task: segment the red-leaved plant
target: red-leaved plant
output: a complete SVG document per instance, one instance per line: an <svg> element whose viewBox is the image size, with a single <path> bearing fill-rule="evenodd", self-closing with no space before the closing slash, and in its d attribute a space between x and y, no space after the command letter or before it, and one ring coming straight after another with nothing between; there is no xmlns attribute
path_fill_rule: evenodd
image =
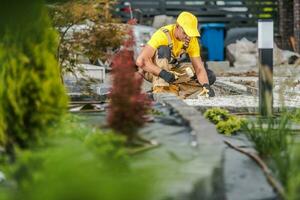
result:
<svg viewBox="0 0 300 200"><path fill-rule="evenodd" d="M140 138L137 133L138 129L144 125L147 120L145 116L147 111L151 105L151 101L146 94L142 93L141 88L143 80L140 76L136 76L136 71L134 62L133 57L133 51L132 49L134 40L133 39L133 34L132 29L130 26L128 32L128 37L125 41L121 50L117 54L112 65L112 87L110 95L110 101L108 117L108 125L117 132L126 136L128 143L132 143L136 139Z"/></svg>

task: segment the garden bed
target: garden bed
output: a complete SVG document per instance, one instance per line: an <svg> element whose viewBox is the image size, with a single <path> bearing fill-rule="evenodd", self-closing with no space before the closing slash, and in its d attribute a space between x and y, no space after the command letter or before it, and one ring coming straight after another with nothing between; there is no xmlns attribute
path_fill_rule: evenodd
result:
<svg viewBox="0 0 300 200"><path fill-rule="evenodd" d="M258 192L253 191L246 199L258 199L249 196L259 194L265 196L266 199L290 198L298 194L295 190L295 186L298 179L299 170L298 168L299 156L297 156L299 151L299 110L291 112L282 112L272 117L262 117L256 114L251 114L247 113L241 114L237 117L229 113L227 110L214 108L206 111L205 116L213 122L217 124L216 126L219 132L226 135L223 140L231 149L243 154L252 160L256 162L256 168L260 165L260 169L255 169L256 173L251 172L252 176L256 178L254 183L252 178L248 180L250 189L252 184L256 184L262 180L258 181L263 174L276 193L269 190L270 187L264 187ZM247 179L248 173L242 168L238 169L236 173L230 172L233 165L238 165L243 166L243 162L238 164L237 160L232 152L231 154L225 153L225 178L226 186L230 183L243 191L243 179ZM240 179L226 178L228 173L232 173L234 177L237 174L243 174L244 178ZM244 118L242 127L240 121L240 117ZM235 164L229 163L228 160L234 161ZM262 172L260 176L256 176L259 171ZM239 199L233 195L232 199ZM251 166L249 162L249 168Z"/></svg>
<svg viewBox="0 0 300 200"><path fill-rule="evenodd" d="M221 150L222 146L218 147L210 146L201 143L207 139L200 138L195 135L189 121L181 116L176 109L164 102L153 104L152 111L148 114L149 121L146 126L139 131L140 136L150 141L156 141L159 145L153 148L148 148L147 151L136 151L137 148L129 148L127 152L133 152L130 161L134 168L148 168L156 171L155 181L159 189L154 195L154 199L196 199L207 197L208 198L221 199L224 195L222 188L221 161ZM83 123L88 124L96 128L105 126L106 111L90 112L85 111L75 113L83 118ZM173 101L183 102L173 96ZM193 115L201 115L197 110ZM218 191L213 193L212 191Z"/></svg>

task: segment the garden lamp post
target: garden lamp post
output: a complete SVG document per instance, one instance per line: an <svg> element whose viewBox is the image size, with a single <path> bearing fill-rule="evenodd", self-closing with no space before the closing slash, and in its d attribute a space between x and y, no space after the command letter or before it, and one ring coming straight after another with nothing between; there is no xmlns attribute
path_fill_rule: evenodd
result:
<svg viewBox="0 0 300 200"><path fill-rule="evenodd" d="M258 20L258 35L259 69L259 111L262 116L271 116L273 112L273 91L272 93L273 87L273 40L274 36L273 25L273 20L264 20Z"/></svg>

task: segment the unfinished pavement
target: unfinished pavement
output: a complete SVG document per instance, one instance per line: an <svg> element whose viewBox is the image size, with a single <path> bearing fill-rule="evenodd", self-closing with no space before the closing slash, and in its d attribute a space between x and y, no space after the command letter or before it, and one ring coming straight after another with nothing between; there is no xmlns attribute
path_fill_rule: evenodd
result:
<svg viewBox="0 0 300 200"><path fill-rule="evenodd" d="M184 163L184 167L176 171L182 178L176 182L169 183L167 199L184 200L209 199L252 200L273 199L277 199L277 196L269 185L261 170L254 161L246 156L231 149L225 145L223 141L226 140L238 146L241 146L247 150L253 152L254 150L251 143L242 134L235 137L224 137L217 133L215 126L203 117L202 114L193 107L187 105L182 100L171 94L160 94L154 96L155 101L170 106L179 116L185 120L186 125L191 128L190 133L193 139L188 147L180 146L176 147L176 154L180 157L188 157L192 156L188 154L186 149L194 148L190 153L198 156ZM164 144L159 151L166 151ZM157 134L158 140L162 139ZM157 130L158 134L162 131ZM174 147L178 144L174 143Z"/></svg>
<svg viewBox="0 0 300 200"><path fill-rule="evenodd" d="M150 122L140 132L145 138L157 140L161 145L157 148L147 151L140 155L139 161L135 161L133 165L158 167L162 174L156 182L162 184L163 190L156 194L153 200L165 199L172 200L204 200L208 199L217 200L223 199L236 200L250 200L277 199L276 195L271 188L261 170L254 161L246 156L235 151L226 146L223 141L226 140L240 147L253 151L252 145L242 134L235 137L224 137L217 133L215 126L203 117L201 112L195 108L187 105L184 101L171 94L154 95L155 104L159 103L163 106L157 108L161 110L167 107L171 110L170 116L180 123L170 125ZM105 121L106 115L104 111L95 113L89 113L89 122L97 126ZM161 161L166 162L168 165L161 165Z"/></svg>
<svg viewBox="0 0 300 200"><path fill-rule="evenodd" d="M170 156L178 160L181 165L173 164L175 168L164 174L163 179L165 183L164 191L159 194L155 200L160 199L188 200L205 199L253 200L272 199L277 199L277 196L271 188L261 170L254 161L246 156L231 149L222 142L228 140L238 146L246 149L250 151L254 151L251 143L242 135L231 137L224 137L216 132L215 126L205 119L199 109L205 107L205 105L190 106L185 102L192 101L211 102L220 98L226 98L223 96L207 99L194 99L182 100L170 94L162 94L158 95L154 95L154 100L168 106L174 110L174 116L184 119L185 123L182 128L185 126L189 127L188 140L186 133L179 132L175 134L177 129L172 126L162 126L154 130L149 127L145 127L144 130L148 135L144 135L158 140L162 145L158 148L144 153L150 158L148 162L152 162L154 158L161 160L169 159ZM247 90L230 85L231 89L244 91L248 99L253 95L247 94ZM100 87L106 91L110 87L110 83L108 81ZM146 82L143 90L148 91L150 87ZM219 81L228 81L228 77L224 78L218 77ZM234 95L230 97L234 101L238 95ZM240 105L245 105L244 100ZM146 160L140 160L143 164Z"/></svg>
<svg viewBox="0 0 300 200"><path fill-rule="evenodd" d="M196 99L185 99L184 102L191 106L196 107L202 110L208 108L215 107L219 107L227 109L233 112L240 112L257 113L259 108L258 90L257 83L259 78L253 77L218 77L217 81L213 87L216 91L217 95L213 98L200 97ZM274 112L279 112L284 107L291 110L296 109L300 107L300 83L298 78L290 84L297 83L290 87L288 86L283 87L283 85L287 85L286 78L279 77L275 77L274 79L273 102ZM253 83L255 86L249 86L244 83Z"/></svg>
<svg viewBox="0 0 300 200"><path fill-rule="evenodd" d="M213 87L216 92L216 97L208 99L204 97L183 100L189 105L201 110L213 107L219 107L227 109L233 112L257 113L259 108L258 89L258 67L229 67L229 65L221 62L217 64L213 62L207 64L218 75L217 80ZM273 102L274 112L279 112L282 108L291 110L300 108L300 66L288 65L283 66L277 66L272 69L274 74L273 81L274 88L273 91ZM229 76L234 74L236 76Z"/></svg>
<svg viewBox="0 0 300 200"><path fill-rule="evenodd" d="M223 190L224 199L232 199L236 200L251 199L280 199L266 181L261 169L257 166L255 162L244 155L230 148L226 147L222 149L221 157L222 159L221 165L215 168L222 169L221 178L223 186ZM253 77L234 76L236 77L218 77L217 81L214 87L217 94L215 98L208 98L202 97L195 99L188 99L182 100L188 105L198 110L202 111L212 107L222 107L236 113L250 113L254 114L258 113L259 106L258 93L258 77ZM299 68L297 69L293 68L276 68L274 80L274 112L280 112L283 108L291 110L300 108L300 85ZM251 152L255 152L253 146L244 135L240 134L239 135L230 137L220 136L224 140L229 141L235 145L242 148L247 151ZM203 129L199 131L198 137L203 140L210 139L211 136L208 132L209 126L204 125L208 122L198 120L199 127L203 126ZM208 156L219 153L217 151L212 151ZM187 119L193 118L193 115L188 115ZM180 110L180 106L175 106L176 108ZM221 191L215 190L216 194ZM245 74L249 72L248 70Z"/></svg>

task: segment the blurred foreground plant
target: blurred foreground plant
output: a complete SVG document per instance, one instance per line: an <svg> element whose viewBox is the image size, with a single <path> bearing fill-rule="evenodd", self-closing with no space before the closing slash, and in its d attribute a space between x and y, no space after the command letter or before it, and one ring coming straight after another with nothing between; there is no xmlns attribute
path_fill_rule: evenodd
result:
<svg viewBox="0 0 300 200"><path fill-rule="evenodd" d="M133 52L132 48L133 42L133 35L131 27L129 30L129 38L125 41L124 48L117 54L115 63L113 63L113 67L112 76L113 80L112 84L112 88L110 96L111 99L109 107L108 122L109 126L117 132L125 135L130 144L140 137L137 135L138 128L142 127L146 121L145 116L150 107L151 102L147 95L142 93L141 90L143 79L135 74L136 70L133 58Z"/></svg>
<svg viewBox="0 0 300 200"><path fill-rule="evenodd" d="M16 170L15 177L19 182L19 186L18 190L11 193L11 200L19 200L23 199L30 200L38 200L42 199L49 200L67 200L82 199L105 200L112 200L116 199L133 200L147 199L151 196L149 193L150 182L146 177L152 177L145 171L133 171L129 169L126 162L121 165L111 162L102 157L98 157L99 155L87 150L87 148L78 141L70 140L63 140L64 144L63 146L52 147L43 151L31 153L31 155L27 155L16 164Z"/></svg>
<svg viewBox="0 0 300 200"><path fill-rule="evenodd" d="M21 1L14 0L1 3L0 14L0 64L1 62L0 72L0 143L4 144L8 153L13 154L13 147L15 143L22 148L26 148L33 144L40 143L48 133L47 128L59 120L66 110L67 104L67 98L64 87L60 80L58 63L55 58L55 53L57 46L57 36L55 30L52 29L43 0Z"/></svg>
<svg viewBox="0 0 300 200"><path fill-rule="evenodd" d="M113 200L117 199L128 200L144 200L151 199L154 187L152 180L155 171L144 168L133 169L130 164L128 156L125 150L125 139L121 136L111 132L104 132L80 123L81 119L72 116L65 119L65 121L52 129L53 132L52 137L48 137L47 145L40 147L36 147L29 150L21 150L17 152L17 158L15 163L7 165L4 170L8 180L6 186L0 185L1 197L5 200L19 200L23 199L30 200L72 200L76 199Z"/></svg>
<svg viewBox="0 0 300 200"><path fill-rule="evenodd" d="M300 164L300 147L298 143L293 149L290 156L291 158L291 162L290 167L288 170L290 171L287 186L287 199L290 200L296 200L300 199L300 172L299 168Z"/></svg>

